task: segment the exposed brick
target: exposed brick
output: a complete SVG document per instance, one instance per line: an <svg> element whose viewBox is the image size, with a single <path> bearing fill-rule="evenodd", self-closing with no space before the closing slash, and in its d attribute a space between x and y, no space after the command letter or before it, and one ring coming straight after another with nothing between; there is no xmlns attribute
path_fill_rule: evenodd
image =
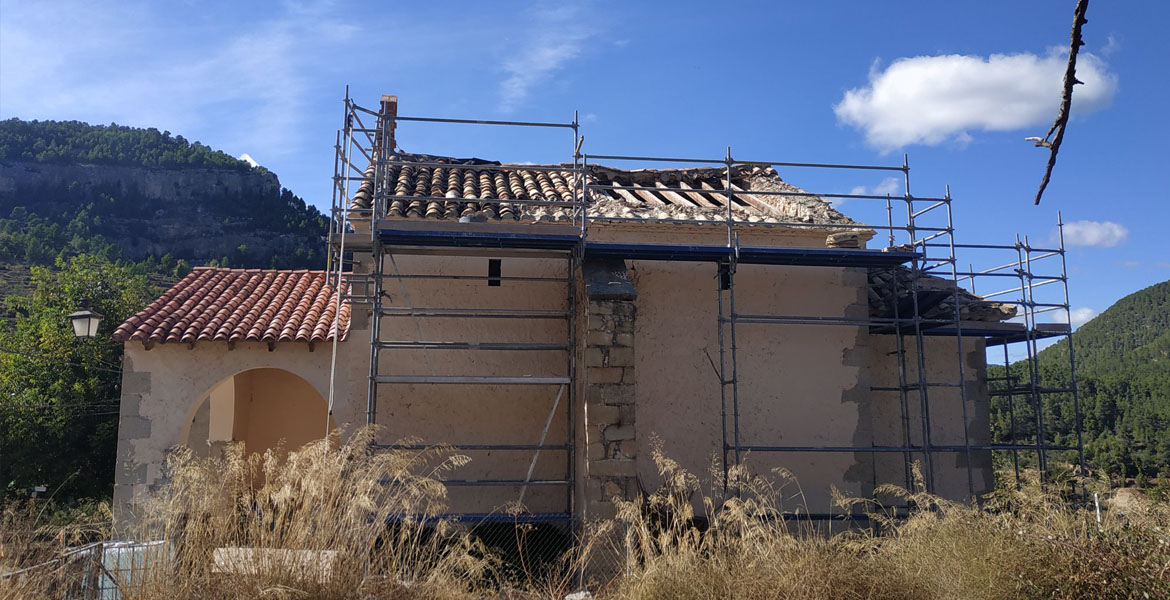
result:
<svg viewBox="0 0 1170 600"><path fill-rule="evenodd" d="M599 441L594 442L589 442L587 449L587 456L588 460L593 461L601 460L607 458L608 458L605 445Z"/></svg>
<svg viewBox="0 0 1170 600"><path fill-rule="evenodd" d="M598 403L591 403L587 405L587 418L590 424L608 424L619 423L621 420L621 411L619 407Z"/></svg>
<svg viewBox="0 0 1170 600"><path fill-rule="evenodd" d="M615 481L610 480L603 483L601 493L603 499L611 499L615 497L624 498L624 491L620 485Z"/></svg>
<svg viewBox="0 0 1170 600"><path fill-rule="evenodd" d="M636 440L625 440L619 443L619 451L622 456L628 458L635 458L637 454L636 446L637 446Z"/></svg>
<svg viewBox="0 0 1170 600"><path fill-rule="evenodd" d="M635 438L636 434L634 425L621 424L623 425L612 425L604 429L603 435L604 439L607 443L616 441L631 440Z"/></svg>
<svg viewBox="0 0 1170 600"><path fill-rule="evenodd" d="M592 367L587 369L586 377L589 384L615 384L622 381L623 373L623 368L603 367Z"/></svg>
<svg viewBox="0 0 1170 600"><path fill-rule="evenodd" d="M636 408L634 404L626 404L618 407L620 416L620 422L628 424L632 424L635 423L636 412Z"/></svg>
<svg viewBox="0 0 1170 600"><path fill-rule="evenodd" d="M624 367L620 369L623 371L621 378L621 382L627 384L632 384L636 383L635 376L635 371L634 367Z"/></svg>
<svg viewBox="0 0 1170 600"><path fill-rule="evenodd" d="M614 345L621 347L634 347L634 335L631 333L617 333L614 337Z"/></svg>
<svg viewBox="0 0 1170 600"><path fill-rule="evenodd" d="M589 461L589 475L592 477L635 477L637 472L636 469L636 461L632 459L605 459L601 460L593 460Z"/></svg>
<svg viewBox="0 0 1170 600"><path fill-rule="evenodd" d="M630 347L614 347L609 350L609 356L608 365L616 367L630 367L634 366L634 349Z"/></svg>
<svg viewBox="0 0 1170 600"><path fill-rule="evenodd" d="M606 331L589 331L586 337L587 345L592 346L608 346L612 344L613 340L613 333Z"/></svg>
<svg viewBox="0 0 1170 600"><path fill-rule="evenodd" d="M599 315L589 315L587 321L587 326L588 330L603 330L608 329L608 325L603 317Z"/></svg>
<svg viewBox="0 0 1170 600"><path fill-rule="evenodd" d="M586 367L600 367L605 366L605 356L601 349L596 347L588 347L585 352L584 359Z"/></svg>

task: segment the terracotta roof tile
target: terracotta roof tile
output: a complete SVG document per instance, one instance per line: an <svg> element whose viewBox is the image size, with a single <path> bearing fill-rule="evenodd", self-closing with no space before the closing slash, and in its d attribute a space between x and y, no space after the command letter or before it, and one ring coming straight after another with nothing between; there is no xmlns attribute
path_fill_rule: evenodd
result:
<svg viewBox="0 0 1170 600"><path fill-rule="evenodd" d="M386 211L389 218L456 220L461 217L482 216L491 221L563 221L572 219L572 205L580 190L571 165L524 165L416 154L395 154L382 175L392 193ZM720 221L726 218L727 172L724 167L624 170L591 164L584 176L590 184L623 189L591 189L587 205L590 216L599 219L671 219L701 221ZM736 218L750 223L853 224L853 220L835 210L828 202L783 181L772 167L741 165L732 169L731 185L732 211ZM351 209L370 209L375 171L371 164L350 202ZM664 191L660 188L691 190L686 192Z"/></svg>
<svg viewBox="0 0 1170 600"><path fill-rule="evenodd" d="M289 270L228 269L199 267L194 270L143 310L129 318L116 329L112 338L117 341L140 341L144 343L194 343L200 341L322 342L332 340L337 296L324 271ZM337 326L340 338L345 340L350 322L350 306L343 301Z"/></svg>

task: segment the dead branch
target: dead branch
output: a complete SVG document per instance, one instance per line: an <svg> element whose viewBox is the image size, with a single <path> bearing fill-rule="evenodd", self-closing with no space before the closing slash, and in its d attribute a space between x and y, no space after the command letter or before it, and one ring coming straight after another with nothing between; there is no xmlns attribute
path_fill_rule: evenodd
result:
<svg viewBox="0 0 1170 600"><path fill-rule="evenodd" d="M1037 147L1050 147L1050 155L1044 175L1034 201L1035 206L1039 204L1043 193L1050 180L1051 174L1056 162L1058 152L1063 140L1065 130L1070 114L1073 86L1084 83L1076 78L1076 63L1080 47L1084 45L1082 37L1082 26L1088 22L1085 16L1089 0L1078 0L1074 15L1074 19L1071 33L1069 57L1065 75L1060 109L1056 119L1044 138L1028 138L1029 141L1034 141Z"/></svg>

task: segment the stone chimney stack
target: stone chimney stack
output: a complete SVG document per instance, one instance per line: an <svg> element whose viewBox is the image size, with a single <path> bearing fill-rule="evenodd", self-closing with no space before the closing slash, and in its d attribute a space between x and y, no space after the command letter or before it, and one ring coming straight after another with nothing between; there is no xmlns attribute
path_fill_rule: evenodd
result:
<svg viewBox="0 0 1170 600"><path fill-rule="evenodd" d="M396 142L395 133L398 108L398 99L396 95L384 94L381 97L380 119L384 122L388 121L385 132L388 136L386 142L386 146L388 153L393 153L396 147ZM375 153L381 146L381 133L378 134L378 146L380 147L375 149Z"/></svg>

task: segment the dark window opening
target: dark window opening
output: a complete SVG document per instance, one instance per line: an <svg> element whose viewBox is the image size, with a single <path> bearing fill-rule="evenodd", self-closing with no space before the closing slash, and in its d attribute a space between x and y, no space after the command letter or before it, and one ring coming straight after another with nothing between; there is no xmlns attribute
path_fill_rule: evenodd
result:
<svg viewBox="0 0 1170 600"><path fill-rule="evenodd" d="M501 285L501 278L502 259L489 259L488 264L488 285L492 287L497 287Z"/></svg>

